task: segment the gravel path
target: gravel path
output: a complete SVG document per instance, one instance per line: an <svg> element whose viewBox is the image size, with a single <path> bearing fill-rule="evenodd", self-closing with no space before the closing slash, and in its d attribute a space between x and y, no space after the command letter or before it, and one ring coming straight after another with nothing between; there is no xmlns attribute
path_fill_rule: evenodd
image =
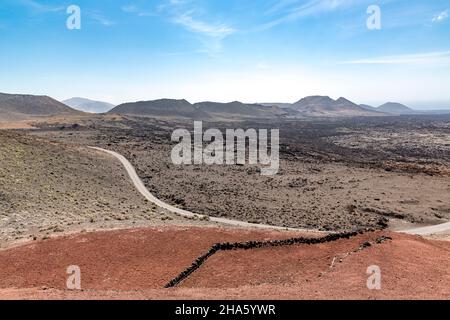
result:
<svg viewBox="0 0 450 320"><path fill-rule="evenodd" d="M119 160L125 168L133 183L137 189L146 199L160 207L182 216L190 218L197 217L201 219L203 218L207 218L211 221L240 227L244 227L266 229L284 230L304 232L322 232L314 229L307 229L289 228L274 226L263 224L257 224L222 218L210 217L198 214L175 207L162 201L149 192L142 181L137 174L135 169L131 163L124 157L116 152L96 147L90 147L90 148L110 154ZM450 222L432 226L401 230L399 232L408 234L421 235L430 235L443 232L446 232L450 230Z"/></svg>
<svg viewBox="0 0 450 320"><path fill-rule="evenodd" d="M89 148L108 153L118 159L123 165L136 188L146 199L160 207L184 217L192 218L196 217L205 219L206 218L213 222L247 228L253 228L268 229L292 231L307 232L324 232L319 230L309 229L290 228L261 224L257 224L222 218L210 217L198 214L175 207L162 201L149 192L142 181L137 174L135 169L131 163L124 157L116 152L96 147L91 147Z"/></svg>

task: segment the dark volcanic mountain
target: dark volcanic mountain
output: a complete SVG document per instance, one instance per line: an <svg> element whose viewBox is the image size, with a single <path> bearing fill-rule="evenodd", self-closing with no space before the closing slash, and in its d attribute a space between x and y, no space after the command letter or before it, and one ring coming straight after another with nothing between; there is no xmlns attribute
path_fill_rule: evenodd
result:
<svg viewBox="0 0 450 320"><path fill-rule="evenodd" d="M292 104L290 103L260 103L260 105L267 106L267 107L272 106L276 106L280 108L285 109L291 108Z"/></svg>
<svg viewBox="0 0 450 320"><path fill-rule="evenodd" d="M372 116L379 115L379 113L375 111L367 110L352 102L342 97L336 100L334 100L327 96L309 96L311 97L306 97L297 102L292 105L292 108L300 113L305 116Z"/></svg>
<svg viewBox="0 0 450 320"><path fill-rule="evenodd" d="M237 120L254 118L265 119L288 118L321 117L341 117L364 116L379 116L385 114L375 108L360 106L342 97L336 100L326 96L311 96L304 98L293 104L284 103L280 104L271 103L257 104L248 104L236 101L228 103L210 102L201 102L192 104L185 100L178 100L166 99L122 104L113 109L108 113L113 113L126 115L145 116L181 117L199 119L233 119Z"/></svg>
<svg viewBox="0 0 450 320"><path fill-rule="evenodd" d="M163 100L145 101L130 103L125 103L114 108L109 113L128 115L143 116L181 117L188 118L199 119L222 118L226 119L257 118L272 118L286 114L281 109L275 106L268 107L255 104L246 104L239 102L224 103L210 102L204 102L192 104L185 100L161 99Z"/></svg>
<svg viewBox="0 0 450 320"><path fill-rule="evenodd" d="M377 111L377 108L373 107L369 105L364 104L360 104L359 106L364 109L366 110L373 111Z"/></svg>
<svg viewBox="0 0 450 320"><path fill-rule="evenodd" d="M402 104L393 102L388 102L378 107L377 110L378 110L382 112L394 114L412 114L416 113L416 111Z"/></svg>
<svg viewBox="0 0 450 320"><path fill-rule="evenodd" d="M287 114L277 106L267 106L256 104L246 104L236 101L228 103L206 102L196 103L194 106L203 111L215 117L230 118L273 118Z"/></svg>
<svg viewBox="0 0 450 320"><path fill-rule="evenodd" d="M200 119L209 117L207 113L203 112L187 101L186 100L160 99L161 100L144 101L122 104L112 109L108 113L120 114L124 115L145 116L179 117Z"/></svg>
<svg viewBox="0 0 450 320"><path fill-rule="evenodd" d="M47 96L24 95L20 94L8 94L0 93L0 120L17 120L28 119L37 116L75 115L83 114L82 112L75 110L62 103L55 100Z"/></svg>
<svg viewBox="0 0 450 320"><path fill-rule="evenodd" d="M87 99L85 98L75 97L61 102L75 109L86 112L93 113L105 113L115 107L115 105L106 102Z"/></svg>

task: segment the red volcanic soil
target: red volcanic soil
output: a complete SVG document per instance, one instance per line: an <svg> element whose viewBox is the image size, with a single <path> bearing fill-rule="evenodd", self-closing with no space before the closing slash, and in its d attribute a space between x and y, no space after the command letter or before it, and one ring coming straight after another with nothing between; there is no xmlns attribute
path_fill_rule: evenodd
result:
<svg viewBox="0 0 450 320"><path fill-rule="evenodd" d="M120 230L86 233L50 239L0 251L0 298L7 299L186 299L342 299L404 298L413 299L450 299L450 242L431 241L417 237L388 232L375 232L320 245L303 245L218 252L188 278L175 288L163 289L164 285L175 277L215 243L255 240L283 239L302 235L289 232L244 230L238 229L187 227L166 227L128 230ZM81 291L66 291L67 267L71 265L78 265L81 269ZM379 265L382 273L382 290L369 290L366 285L367 277L366 270L369 265ZM393 238L378 245L375 241L383 235ZM361 249L361 244L369 241L372 245Z"/></svg>
<svg viewBox="0 0 450 320"><path fill-rule="evenodd" d="M66 270L69 265L76 265L80 267L82 275L82 285L83 289L108 290L137 290L161 288L194 261L199 256L208 250L215 242L282 239L294 236L294 234L274 231L255 231L233 230L218 228L173 228L155 228L120 230L86 233L33 242L22 246L0 251L0 288L31 288L44 286L50 288L65 289L67 276Z"/></svg>

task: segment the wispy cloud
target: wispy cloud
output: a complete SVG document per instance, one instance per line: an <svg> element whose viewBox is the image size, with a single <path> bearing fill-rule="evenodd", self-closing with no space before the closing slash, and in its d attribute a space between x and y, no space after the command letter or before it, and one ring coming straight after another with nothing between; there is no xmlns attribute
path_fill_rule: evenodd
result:
<svg viewBox="0 0 450 320"><path fill-rule="evenodd" d="M121 7L121 10L128 13L134 13L138 12L138 10L137 6L133 5L126 5Z"/></svg>
<svg viewBox="0 0 450 320"><path fill-rule="evenodd" d="M264 13L268 14L272 14L277 12L283 9L292 5L300 3L299 2L299 0L278 0Z"/></svg>
<svg viewBox="0 0 450 320"><path fill-rule="evenodd" d="M172 8L174 7L181 6L187 3L190 0L166 0L164 1L158 5L158 10L161 11L162 11L168 8Z"/></svg>
<svg viewBox="0 0 450 320"><path fill-rule="evenodd" d="M193 17L194 11L188 11L177 16L172 20L177 24L181 25L189 31L207 36L213 38L219 39L223 39L228 36L234 33L236 30L224 23L216 23L211 24L204 21L198 20Z"/></svg>
<svg viewBox="0 0 450 320"><path fill-rule="evenodd" d="M387 56L371 58L355 60L341 62L344 64L366 64L370 65L391 64L439 64L443 63L447 64L450 63L450 51L442 51L440 52L434 52L415 54L407 54L403 55Z"/></svg>
<svg viewBox="0 0 450 320"><path fill-rule="evenodd" d="M151 16L155 16L155 13L148 11L144 10L137 6L132 4L128 5L126 5L121 7L121 10L126 13L136 14L138 16L142 17Z"/></svg>
<svg viewBox="0 0 450 320"><path fill-rule="evenodd" d="M438 14L435 15L432 19L432 23L436 23L443 22L445 20L449 17L449 9L446 9L448 10L443 11Z"/></svg>
<svg viewBox="0 0 450 320"><path fill-rule="evenodd" d="M361 2L362 1L348 0L311 0L305 3L295 0L281 0L266 12L269 13L275 13L279 11L283 11L281 17L279 17L258 27L259 30L266 30L281 24L299 19L305 17L326 12L330 12L340 8L347 7Z"/></svg>
<svg viewBox="0 0 450 320"><path fill-rule="evenodd" d="M19 3L39 12L57 12L65 10L65 6L52 6L40 3L40 2L33 0L19 0Z"/></svg>
<svg viewBox="0 0 450 320"><path fill-rule="evenodd" d="M182 27L189 32L198 35L200 41L204 46L196 52L207 52L210 54L214 55L222 50L222 40L238 31L236 29L227 23L223 22L216 18L212 18L212 14L207 14L204 7L199 7L199 5L187 0L167 0L158 6L158 11L167 14L169 21Z"/></svg>
<svg viewBox="0 0 450 320"><path fill-rule="evenodd" d="M110 27L116 24L115 22L110 20L102 15L98 13L89 13L88 16L93 20L102 25L106 27Z"/></svg>

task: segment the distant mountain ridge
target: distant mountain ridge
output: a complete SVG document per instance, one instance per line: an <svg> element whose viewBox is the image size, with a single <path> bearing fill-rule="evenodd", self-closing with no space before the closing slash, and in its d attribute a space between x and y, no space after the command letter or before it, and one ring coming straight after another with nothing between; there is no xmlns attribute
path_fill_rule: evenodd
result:
<svg viewBox="0 0 450 320"><path fill-rule="evenodd" d="M225 117L232 116L254 117L261 118L270 118L276 116L281 116L286 113L278 107L274 106L266 106L259 104L247 104L237 101L228 103L208 102L202 102L194 104L194 108L195 107L212 115L220 116L221 115Z"/></svg>
<svg viewBox="0 0 450 320"><path fill-rule="evenodd" d="M402 104L393 102L388 102L378 107L377 110L388 113L397 114L412 114L417 113L416 111Z"/></svg>
<svg viewBox="0 0 450 320"><path fill-rule="evenodd" d="M199 119L220 118L228 119L233 118L272 118L286 114L280 108L271 106L266 106L255 104L247 104L236 101L228 103L210 102L203 102L192 104L186 100L160 99L159 100L143 101L122 104L112 109L109 113L139 116L154 116L179 117Z"/></svg>
<svg viewBox="0 0 450 320"><path fill-rule="evenodd" d="M359 106L364 109L366 110L373 111L377 111L377 108L374 107L366 104L360 104Z"/></svg>
<svg viewBox="0 0 450 320"><path fill-rule="evenodd" d="M113 105L108 103L82 98L74 98L66 100L68 104L89 112L149 117L159 117L182 118L201 120L234 120L257 119L290 119L316 117L345 117L402 115L415 114L443 114L450 111L417 111L399 103L391 102L382 105L377 108L363 104L359 105L343 97L335 100L327 96L308 96L294 103L244 103L237 101L227 103L206 101L193 104L186 100L164 99L124 103L109 110ZM43 96L16 94L8 94L0 93L0 121L22 120L40 116L71 115L88 115L83 112L75 109L48 96Z"/></svg>
<svg viewBox="0 0 450 320"><path fill-rule="evenodd" d="M286 109L291 107L293 105L290 103L261 103L259 104L267 107L272 106L277 106L283 109Z"/></svg>
<svg viewBox="0 0 450 320"><path fill-rule="evenodd" d="M74 97L63 101L61 102L75 109L86 112L93 113L105 113L114 108L116 106L112 104L107 102L93 100L85 98L78 97Z"/></svg>
<svg viewBox="0 0 450 320"><path fill-rule="evenodd" d="M382 115L375 110L370 110L356 104L341 96L338 100L334 100L328 96L308 96L292 104L288 104L284 103L279 105L280 107L292 109L296 111L301 115L305 117L328 117L337 116L335 117L344 116L371 116Z"/></svg>
<svg viewBox="0 0 450 320"><path fill-rule="evenodd" d="M157 99L159 100L143 101L125 103L117 106L108 112L109 113L126 115L145 116L179 117L189 118L193 118L195 119L204 117L208 119L209 115L198 109L196 107L186 100L164 99Z"/></svg>
<svg viewBox="0 0 450 320"><path fill-rule="evenodd" d="M48 96L43 96L19 94L10 94L0 93L0 120L18 120L27 119L38 116L74 115L79 115L84 113L74 109Z"/></svg>
<svg viewBox="0 0 450 320"><path fill-rule="evenodd" d="M292 118L319 117L340 117L363 116L379 116L384 114L375 109L371 110L358 105L343 97L335 100L327 96L310 96L302 99L293 104L285 103L276 104L274 103L262 103L250 104L237 101L226 103L206 101L192 104L186 100L160 99L161 100L144 101L122 104L112 109L109 113L113 113L125 115L144 116L158 116L181 117L201 119L203 118L230 119L261 118L259 119Z"/></svg>

